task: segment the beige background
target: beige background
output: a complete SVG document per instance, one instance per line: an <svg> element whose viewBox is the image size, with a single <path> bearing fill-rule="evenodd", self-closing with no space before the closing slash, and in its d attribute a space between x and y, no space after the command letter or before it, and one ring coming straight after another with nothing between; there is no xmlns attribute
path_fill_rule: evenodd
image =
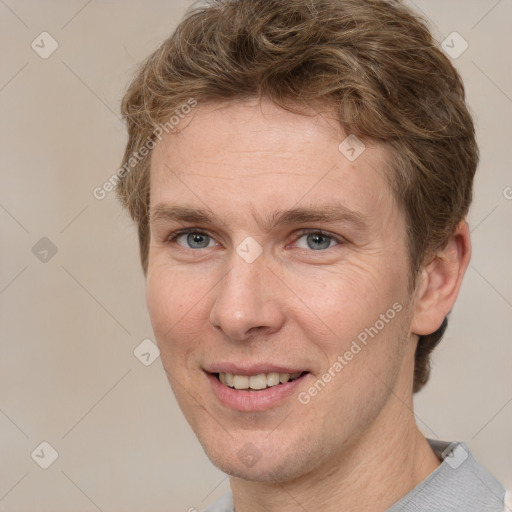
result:
<svg viewBox="0 0 512 512"><path fill-rule="evenodd" d="M153 337L144 303L144 282L139 266L135 230L111 193L102 202L91 194L118 168L126 137L118 114L121 97L137 63L171 33L190 1L0 0L0 29L2 62L0 89L2 163L0 193L1 254L0 259L1 342L0 375L0 512L184 511L205 506L228 489L227 478L210 464L175 404L159 359L145 367L132 353L142 340ZM512 78L510 69L512 0L416 0L415 5L429 18L440 41L456 30L470 46L455 62L465 81L470 103L475 115L482 155L470 219L474 248L473 258L446 337L436 354L432 381L417 398L417 418L426 435L446 440L465 440L479 460L507 486L512 489L512 271L512 188L511 162ZM30 455L45 440L58 451L58 459L47 469L40 468ZM60 46L45 60L30 47L42 31L48 31ZM46 262L39 261L31 248L44 236L57 247L57 253Z"/></svg>

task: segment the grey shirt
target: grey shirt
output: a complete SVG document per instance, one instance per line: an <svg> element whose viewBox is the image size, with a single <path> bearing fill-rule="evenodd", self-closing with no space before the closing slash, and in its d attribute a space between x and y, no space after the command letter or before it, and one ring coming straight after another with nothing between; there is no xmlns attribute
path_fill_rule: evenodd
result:
<svg viewBox="0 0 512 512"><path fill-rule="evenodd" d="M505 512L505 490L501 484L480 465L476 461L465 444L460 442L452 443L428 439L430 445L438 457L443 460L439 467L435 470L424 480L391 507L387 512ZM227 493L219 500L203 512L235 512L231 493Z"/></svg>

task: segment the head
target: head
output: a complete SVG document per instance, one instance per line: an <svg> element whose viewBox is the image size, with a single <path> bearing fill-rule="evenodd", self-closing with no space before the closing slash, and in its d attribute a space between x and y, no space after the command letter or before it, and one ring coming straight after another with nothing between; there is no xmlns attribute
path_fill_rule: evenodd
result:
<svg viewBox="0 0 512 512"><path fill-rule="evenodd" d="M165 369L183 412L214 462L229 473L262 478L265 469L297 476L303 463L312 468L333 449L321 434L335 429L334 446L347 448L380 418L387 418L390 394L418 392L428 380L430 354L443 335L470 253L465 217L471 201L473 176L479 159L472 120L465 104L464 89L460 77L421 20L399 2L378 0L237 0L220 0L191 11L169 39L144 62L123 100L122 111L130 132L117 193L138 226L142 267L147 279L148 308ZM211 389L217 373L237 373L247 363L255 371L267 361L282 362L282 370L297 369L305 374L290 387L300 399L285 398L285 406L246 411L227 408ZM268 462L260 470L241 462L240 446L255 446ZM278 426L287 414L291 423Z"/></svg>

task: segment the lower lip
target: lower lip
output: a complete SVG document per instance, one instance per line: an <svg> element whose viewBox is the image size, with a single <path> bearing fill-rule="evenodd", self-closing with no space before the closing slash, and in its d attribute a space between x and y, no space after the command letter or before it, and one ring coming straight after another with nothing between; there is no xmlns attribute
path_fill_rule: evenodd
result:
<svg viewBox="0 0 512 512"><path fill-rule="evenodd" d="M308 374L303 375L297 379L261 390L252 391L250 390L237 390L224 385L219 381L215 375L206 373L212 387L213 392L221 403L228 408L240 411L262 411L273 407L279 404L286 398L297 393L297 389Z"/></svg>

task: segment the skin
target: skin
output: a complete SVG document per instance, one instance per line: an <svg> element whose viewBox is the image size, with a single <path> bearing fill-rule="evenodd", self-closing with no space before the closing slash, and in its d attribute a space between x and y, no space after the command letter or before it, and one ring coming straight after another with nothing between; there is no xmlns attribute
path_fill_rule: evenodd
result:
<svg viewBox="0 0 512 512"><path fill-rule="evenodd" d="M169 134L154 148L151 163L151 235L146 300L162 361L180 407L212 462L229 475L237 512L304 510L386 510L438 467L439 462L414 421L412 398L414 355L418 335L435 331L454 303L471 253L467 225L462 221L445 247L420 272L416 289L409 290L409 264L403 216L386 181L386 148L367 143L365 151L352 163L337 148L346 136L332 116L310 112L308 116L288 112L263 99L221 104L199 104L175 134ZM301 403L295 393L268 410L238 412L220 404L203 369L219 361L238 364L267 362L308 369L298 391L307 391L349 348L360 332L371 326L397 302L403 308L368 343L308 404ZM335 202L361 215L363 226L346 221L292 223L267 230L262 220L278 210L315 206L320 208ZM211 210L214 220L206 224L171 220L155 212L164 205ZM246 237L252 237L262 247L262 254L249 264L235 250ZM170 240L171 233L187 228L206 237L204 246L190 245L186 235ZM237 455L250 442L260 457L250 468ZM330 238L311 239L303 230L325 231Z"/></svg>

